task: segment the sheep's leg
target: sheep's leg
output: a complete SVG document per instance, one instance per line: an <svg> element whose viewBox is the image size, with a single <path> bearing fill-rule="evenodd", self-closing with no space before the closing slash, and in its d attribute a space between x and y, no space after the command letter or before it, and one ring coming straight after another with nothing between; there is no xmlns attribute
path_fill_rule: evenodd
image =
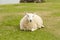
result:
<svg viewBox="0 0 60 40"><path fill-rule="evenodd" d="M44 25L38 25L38 28L44 28Z"/></svg>
<svg viewBox="0 0 60 40"><path fill-rule="evenodd" d="M44 25L40 26L43 28L44 28Z"/></svg>
<svg viewBox="0 0 60 40"><path fill-rule="evenodd" d="M38 24L38 28L41 28L41 25Z"/></svg>
<svg viewBox="0 0 60 40"><path fill-rule="evenodd" d="M35 31L37 28L38 27L34 28L34 26L31 30L31 31Z"/></svg>
<svg viewBox="0 0 60 40"><path fill-rule="evenodd" d="M35 31L37 29L31 29L31 31Z"/></svg>
<svg viewBox="0 0 60 40"><path fill-rule="evenodd" d="M41 28L41 26L37 27L40 28Z"/></svg>

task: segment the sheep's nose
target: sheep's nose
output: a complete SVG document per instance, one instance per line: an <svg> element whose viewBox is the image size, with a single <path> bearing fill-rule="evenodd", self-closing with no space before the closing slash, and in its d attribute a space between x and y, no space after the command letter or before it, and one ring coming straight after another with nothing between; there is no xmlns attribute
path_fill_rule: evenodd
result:
<svg viewBox="0 0 60 40"><path fill-rule="evenodd" d="M32 22L32 20L29 21Z"/></svg>

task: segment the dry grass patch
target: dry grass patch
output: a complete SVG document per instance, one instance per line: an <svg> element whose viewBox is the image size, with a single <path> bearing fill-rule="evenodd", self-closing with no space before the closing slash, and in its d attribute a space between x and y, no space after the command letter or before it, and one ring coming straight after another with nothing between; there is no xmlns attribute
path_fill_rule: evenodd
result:
<svg viewBox="0 0 60 40"><path fill-rule="evenodd" d="M45 27L46 27L46 30L45 31L49 30L47 31L49 32L58 38L60 38L59 35L60 37L60 12L57 10L58 11L55 10L51 11L40 11L36 13L41 16L43 18Z"/></svg>
<svg viewBox="0 0 60 40"><path fill-rule="evenodd" d="M58 17L59 16L54 16L50 14L49 16L45 16L44 18L45 24L47 28L47 30L57 37L59 38L60 34L60 16ZM53 14L53 13L52 12L52 14Z"/></svg>

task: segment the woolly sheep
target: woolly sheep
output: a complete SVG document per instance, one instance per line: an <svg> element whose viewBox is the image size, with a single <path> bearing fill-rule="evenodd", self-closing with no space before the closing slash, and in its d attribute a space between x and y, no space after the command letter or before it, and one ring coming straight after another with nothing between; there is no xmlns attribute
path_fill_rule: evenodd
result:
<svg viewBox="0 0 60 40"><path fill-rule="evenodd" d="M26 15L21 19L20 24L20 29L22 30L26 30L35 31L36 29L44 27L42 18L39 16L35 14L30 13L26 13Z"/></svg>

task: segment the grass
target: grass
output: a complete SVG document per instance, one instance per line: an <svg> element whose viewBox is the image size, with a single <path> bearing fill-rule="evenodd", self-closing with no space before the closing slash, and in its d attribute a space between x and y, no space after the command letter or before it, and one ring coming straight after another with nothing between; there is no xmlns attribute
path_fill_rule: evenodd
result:
<svg viewBox="0 0 60 40"><path fill-rule="evenodd" d="M9 4L5 5L0 5L0 40L60 40L60 10L59 12L60 8L60 5L59 0L57 1L52 0L48 0L48 2L44 3L27 3L23 4L25 3L17 4L11 4L7 5ZM42 17L44 22L45 28L39 29L33 32L27 31L21 31L19 28L19 23L21 19L24 15L24 12L35 12ZM53 2L53 3L52 4L52 2Z"/></svg>

